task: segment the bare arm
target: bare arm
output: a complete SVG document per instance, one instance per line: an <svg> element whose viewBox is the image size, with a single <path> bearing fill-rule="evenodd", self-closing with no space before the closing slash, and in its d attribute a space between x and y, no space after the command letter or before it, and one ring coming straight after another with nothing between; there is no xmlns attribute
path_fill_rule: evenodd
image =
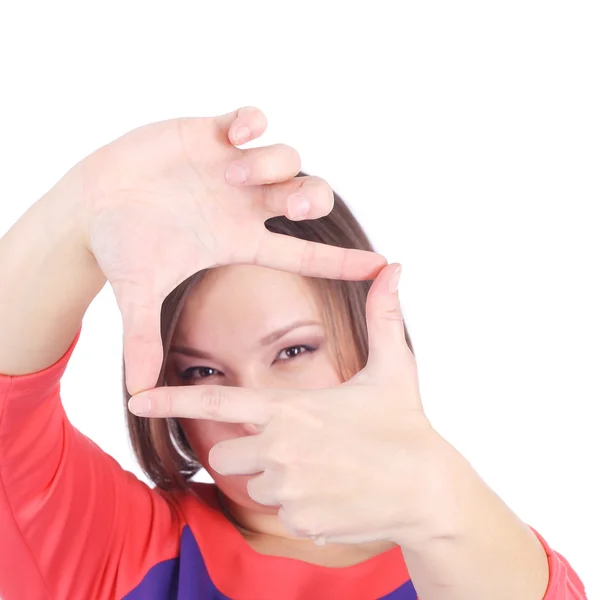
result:
<svg viewBox="0 0 600 600"><path fill-rule="evenodd" d="M180 534L177 516L163 498L121 467L68 421L61 402L59 382L68 361L87 306L106 282L103 275L81 237L78 218L81 200L77 174L71 171L47 194L34 204L0 241L0 596L7 600L21 598L62 598L107 600L125 596L157 561L169 559Z"/></svg>
<svg viewBox="0 0 600 600"><path fill-rule="evenodd" d="M268 232L263 225L268 218L288 213L298 193L310 204L307 218L317 218L331 211L332 189L317 177L296 178L300 164L297 152L283 144L240 150L230 141L239 127L248 128L252 140L263 134L267 121L258 109L247 107L218 117L173 119L137 128L91 154L79 163L10 230L0 244L0 373L17 375L41 369L61 356L73 339L87 306L108 279L123 319L127 388L133 393L155 386L163 356L159 319L162 302L177 285L202 269L229 263L256 264L313 276L367 280L387 262L375 253L318 244ZM229 184L228 174L232 165L247 172L246 183Z"/></svg>
<svg viewBox="0 0 600 600"><path fill-rule="evenodd" d="M29 208L0 241L0 373L7 375L21 375L39 371L55 363L65 352L73 340L89 305L105 284L106 280L94 257L85 246L81 231L82 197L77 165L49 192Z"/></svg>
<svg viewBox="0 0 600 600"><path fill-rule="evenodd" d="M457 455L454 468L448 466L447 472L449 484L439 496L440 512L439 529L443 534L409 548L403 548L404 557L413 582L422 600L503 600L508 597L523 600L554 600L555 596L545 596L549 580L549 563L544 548L536 536L483 481L467 462ZM568 595L564 599L577 600L580 596ZM566 579L560 586L566 592Z"/></svg>

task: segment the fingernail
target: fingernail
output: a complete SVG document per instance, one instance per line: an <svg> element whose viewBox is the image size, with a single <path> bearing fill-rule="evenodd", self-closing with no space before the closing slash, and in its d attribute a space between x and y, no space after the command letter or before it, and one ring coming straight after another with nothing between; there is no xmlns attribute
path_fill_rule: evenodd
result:
<svg viewBox="0 0 600 600"><path fill-rule="evenodd" d="M232 185L238 185L242 184L246 182L248 178L248 171L244 166L233 164L228 167L225 174L225 177L228 183Z"/></svg>
<svg viewBox="0 0 600 600"><path fill-rule="evenodd" d="M389 282L389 290L392 294L397 292L398 290L400 277L402 269L402 264L395 269Z"/></svg>
<svg viewBox="0 0 600 600"><path fill-rule="evenodd" d="M299 219L307 215L310 209L310 203L308 199L301 194L294 194L289 197L288 202L288 216L294 219Z"/></svg>
<svg viewBox="0 0 600 600"><path fill-rule="evenodd" d="M261 430L256 425L252 424L242 424L241 428L242 430L243 431L249 435L254 435L259 434Z"/></svg>
<svg viewBox="0 0 600 600"><path fill-rule="evenodd" d="M249 140L251 136L250 130L247 126L243 126L235 130L233 137L236 144L242 144Z"/></svg>
<svg viewBox="0 0 600 600"><path fill-rule="evenodd" d="M151 410L151 397L144 395L131 397L128 403L129 410L136 414L148 414Z"/></svg>

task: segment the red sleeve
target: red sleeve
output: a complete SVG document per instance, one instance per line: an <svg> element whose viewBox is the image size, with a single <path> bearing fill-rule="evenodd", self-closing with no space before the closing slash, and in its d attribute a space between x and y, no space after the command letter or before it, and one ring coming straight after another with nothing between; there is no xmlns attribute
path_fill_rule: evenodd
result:
<svg viewBox="0 0 600 600"><path fill-rule="evenodd" d="M536 530L532 528L545 550L548 557L550 574L548 587L543 600L587 600L587 596L582 582L566 559L560 554L551 549L548 544Z"/></svg>
<svg viewBox="0 0 600 600"><path fill-rule="evenodd" d="M123 470L115 460L68 422L60 397L60 381L81 333L81 327L72 344L61 359L43 371L21 376L0 375L0 597L4 600L65 600L121 598L135 587L159 557L164 560L178 556L179 535L183 525L179 510L166 497L145 485L132 474Z"/></svg>

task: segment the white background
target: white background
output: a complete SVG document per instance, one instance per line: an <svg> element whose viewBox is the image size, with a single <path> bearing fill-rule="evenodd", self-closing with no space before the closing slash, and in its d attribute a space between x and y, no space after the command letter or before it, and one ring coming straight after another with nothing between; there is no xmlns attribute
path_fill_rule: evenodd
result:
<svg viewBox="0 0 600 600"><path fill-rule="evenodd" d="M600 295L598 206L600 198L600 16L597 2L508 0L501 2L338 3L328 2L63 2L4 2L0 11L1 102L0 109L0 235L80 158L136 126L170 117L217 115L250 103L265 111L271 124L261 143L285 142L299 149L305 171L325 177L356 212L381 253L405 265L399 293L417 354L422 394L429 417L511 507L569 559L586 584L590 598L600 599L599 505ZM133 458L126 435L121 395L122 323L110 287L106 286L86 314L82 336L63 381L64 401L71 421L128 469L143 477Z"/></svg>

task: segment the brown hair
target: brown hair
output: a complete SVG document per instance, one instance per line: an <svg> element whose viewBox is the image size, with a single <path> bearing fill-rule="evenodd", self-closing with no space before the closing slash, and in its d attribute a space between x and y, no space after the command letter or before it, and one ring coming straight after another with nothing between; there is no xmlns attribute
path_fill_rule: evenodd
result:
<svg viewBox="0 0 600 600"><path fill-rule="evenodd" d="M125 375L125 363L123 358L123 387L126 417L130 438L135 455L145 474L161 489L185 489L189 480L202 468L177 419L151 418L141 418L131 413L126 406L131 396L127 390ZM366 321L366 299L372 281L345 281L314 278L314 282L322 301L326 326L333 336L337 363L343 380L347 380L364 367L368 356L368 343ZM269 231L302 239L342 247L373 251L373 247L359 223L341 198L334 193L334 207L329 215L315 220L291 221L284 217L271 218L265 224ZM192 290L209 270L202 270L181 283L166 297L161 310L161 335L163 343L163 362L156 385L160 386L164 381L166 361L173 336L186 300ZM412 342L405 325L405 334L408 346L414 355ZM301 171L297 176L307 176Z"/></svg>

